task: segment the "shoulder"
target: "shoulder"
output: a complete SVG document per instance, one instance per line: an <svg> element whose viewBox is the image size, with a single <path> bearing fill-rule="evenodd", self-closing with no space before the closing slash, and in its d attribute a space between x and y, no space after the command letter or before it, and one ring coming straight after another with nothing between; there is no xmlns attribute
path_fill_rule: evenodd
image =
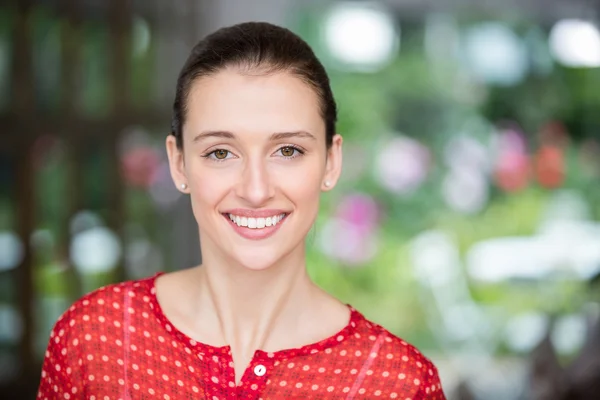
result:
<svg viewBox="0 0 600 400"><path fill-rule="evenodd" d="M389 360L398 359L403 362L413 361L421 363L433 365L431 361L416 347L388 330L382 326L366 318L361 314L355 311L359 315L355 318L356 322L356 328L357 338L361 338L366 342L370 342L375 350Z"/></svg>
<svg viewBox="0 0 600 400"><path fill-rule="evenodd" d="M123 315L127 308L144 301L144 295L147 302L156 275L151 277L106 285L84 295L74 302L57 320L51 333L51 339L57 340L56 337L67 337L76 338L85 332L90 333L110 330L109 327L120 328Z"/></svg>
<svg viewBox="0 0 600 400"><path fill-rule="evenodd" d="M83 296L76 301L59 317L51 331L44 358L38 398L47 397L56 398L62 392L66 398L92 384L94 378L93 374L89 374L89 380L82 377L90 371L98 371L108 365L111 358L122 365L123 361L119 357L134 324L139 327L138 322L141 320L154 321L150 318L153 282L154 277L108 285L95 290Z"/></svg>
<svg viewBox="0 0 600 400"><path fill-rule="evenodd" d="M430 395L439 394L439 397L430 397L444 399L438 372L435 364L416 347L383 327L371 321L364 319L357 328L357 332L361 332L361 339L369 343L370 349L370 354L373 358L373 363L371 369L374 373L382 374L396 381L398 385L413 387L424 395Z"/></svg>
<svg viewBox="0 0 600 400"><path fill-rule="evenodd" d="M150 293L153 277L135 281L131 281L108 285L93 291L83 296L76 301L59 317L51 331L44 357L40 393L51 393L55 395L57 390L77 390L75 382L80 382L82 378L82 368L90 363L96 362L100 353L106 358L108 354L115 353L116 348L122 346L125 339L124 331L130 309L139 309L150 302ZM141 312L150 315L150 311L145 310ZM144 302L144 296L149 300Z"/></svg>

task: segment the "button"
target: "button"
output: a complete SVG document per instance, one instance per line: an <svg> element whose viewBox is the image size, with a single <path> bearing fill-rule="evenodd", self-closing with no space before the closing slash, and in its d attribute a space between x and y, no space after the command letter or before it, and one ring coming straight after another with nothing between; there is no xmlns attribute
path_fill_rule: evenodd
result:
<svg viewBox="0 0 600 400"><path fill-rule="evenodd" d="M264 375L265 375L266 371L266 367L263 365L256 365L254 369L255 376L256 375L260 377Z"/></svg>

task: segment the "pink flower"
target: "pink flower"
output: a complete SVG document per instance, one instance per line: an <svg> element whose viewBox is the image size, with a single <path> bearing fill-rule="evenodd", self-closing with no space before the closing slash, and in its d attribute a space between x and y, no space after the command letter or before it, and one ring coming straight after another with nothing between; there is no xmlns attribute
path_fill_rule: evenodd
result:
<svg viewBox="0 0 600 400"><path fill-rule="evenodd" d="M406 137L397 137L390 141L381 152L378 157L376 167L377 178L382 186L388 190L403 195L408 195L415 191L423 182L427 177L430 167L431 157L428 149L417 141Z"/></svg>
<svg viewBox="0 0 600 400"><path fill-rule="evenodd" d="M321 233L321 247L324 253L330 257L350 265L359 265L368 262L376 253L377 246L376 233L379 217L379 209L373 198L363 194L352 194L342 200L333 218L326 223Z"/></svg>
<svg viewBox="0 0 600 400"><path fill-rule="evenodd" d="M354 225L362 231L370 231L376 227L378 221L379 212L377 204L373 198L365 194L358 193L347 196L343 199L339 205L336 214L337 217Z"/></svg>
<svg viewBox="0 0 600 400"><path fill-rule="evenodd" d="M148 188L154 182L160 161L160 156L154 148L150 147L139 147L131 150L124 154L122 158L122 170L125 181L132 186L143 188Z"/></svg>
<svg viewBox="0 0 600 400"><path fill-rule="evenodd" d="M526 187L529 182L530 171L528 158L526 154L517 152L508 152L501 155L497 161L495 173L495 182L500 188L508 192L512 192L520 190Z"/></svg>
<svg viewBox="0 0 600 400"><path fill-rule="evenodd" d="M530 172L529 158L526 152L526 145L523 136L515 130L509 129L501 132L499 137L496 163L494 173L494 178L497 185L502 189L509 192L517 191L524 188L529 184Z"/></svg>

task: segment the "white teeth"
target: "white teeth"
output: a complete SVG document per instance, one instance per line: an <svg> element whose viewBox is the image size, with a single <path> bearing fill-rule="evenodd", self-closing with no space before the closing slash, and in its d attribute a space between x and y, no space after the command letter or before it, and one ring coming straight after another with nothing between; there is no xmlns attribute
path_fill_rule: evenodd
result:
<svg viewBox="0 0 600 400"><path fill-rule="evenodd" d="M252 218L236 216L232 214L228 214L229 218L237 225L243 227L247 227L251 229L261 229L267 227L274 226L282 220L285 216L285 214L264 218Z"/></svg>

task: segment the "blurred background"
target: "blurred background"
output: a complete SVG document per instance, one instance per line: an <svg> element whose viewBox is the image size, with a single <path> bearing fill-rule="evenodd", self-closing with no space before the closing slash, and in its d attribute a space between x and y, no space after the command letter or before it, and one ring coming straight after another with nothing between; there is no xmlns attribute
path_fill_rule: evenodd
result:
<svg viewBox="0 0 600 400"><path fill-rule="evenodd" d="M232 0L19 0L0 4L0 399L34 399L49 331L58 317L80 295L110 283L188 267L200 262L197 229L187 199L172 186L163 143L169 128L176 77L191 47L204 35L222 26L250 20L270 21L293 29L313 46L329 71L340 111L339 131L345 138L345 170L338 188L324 196L322 212L309 239L309 273L324 288L415 345L437 364L448 399L596 399L600 397L600 42L597 0L391 0L375 2L350 1Z"/></svg>

